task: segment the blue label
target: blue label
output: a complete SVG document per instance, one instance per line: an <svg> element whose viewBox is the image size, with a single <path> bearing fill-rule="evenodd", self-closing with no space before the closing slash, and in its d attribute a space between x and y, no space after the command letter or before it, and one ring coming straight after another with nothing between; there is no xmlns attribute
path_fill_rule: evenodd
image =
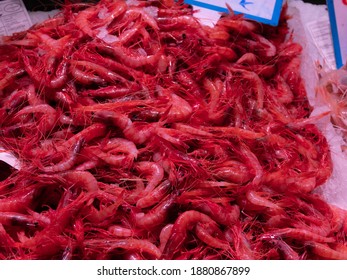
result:
<svg viewBox="0 0 347 280"><path fill-rule="evenodd" d="M327 0L327 3L331 28L333 43L336 62L336 67L341 68L347 61L347 16L346 18L347 10L347 1L344 0L342 1Z"/></svg>
<svg viewBox="0 0 347 280"><path fill-rule="evenodd" d="M279 18L281 13L282 5L283 0L269 0L265 1L255 0L206 0L202 1L190 0L185 0L186 3L189 4L205 8L219 12L228 12L226 5L227 4L231 7L236 14L240 13L244 14L246 18L258 21L263 23L268 24L275 26L278 25Z"/></svg>

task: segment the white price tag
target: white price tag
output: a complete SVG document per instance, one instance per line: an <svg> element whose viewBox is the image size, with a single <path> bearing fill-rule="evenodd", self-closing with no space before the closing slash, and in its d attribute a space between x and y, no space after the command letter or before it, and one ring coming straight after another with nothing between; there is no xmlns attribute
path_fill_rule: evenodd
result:
<svg viewBox="0 0 347 280"><path fill-rule="evenodd" d="M16 32L19 32L27 29L31 27L31 21L25 6L21 0L6 0L4 1L0 1L0 35L10 35Z"/></svg>
<svg viewBox="0 0 347 280"><path fill-rule="evenodd" d="M325 64L331 69L336 69L336 62L335 60L333 44L329 20L328 18L323 18L319 20L307 23L307 27L314 42L321 56L324 60Z"/></svg>
<svg viewBox="0 0 347 280"><path fill-rule="evenodd" d="M278 23L282 7L282 0L268 0L264 1L260 0L185 0L185 3L220 12L228 12L226 4L232 8L235 13L240 13L244 14L246 18L252 19L263 23L273 25L277 25Z"/></svg>

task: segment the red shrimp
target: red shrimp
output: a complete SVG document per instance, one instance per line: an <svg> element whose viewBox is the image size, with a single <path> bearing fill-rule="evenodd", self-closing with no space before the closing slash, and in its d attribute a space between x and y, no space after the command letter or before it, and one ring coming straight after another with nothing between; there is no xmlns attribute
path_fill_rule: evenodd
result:
<svg viewBox="0 0 347 280"><path fill-rule="evenodd" d="M170 90L164 89L160 89L158 93L162 96L169 97L169 109L167 113L165 115L165 120L168 122L183 122L187 120L190 116L192 114L193 110L189 103L185 100L172 92Z"/></svg>
<svg viewBox="0 0 347 280"><path fill-rule="evenodd" d="M163 167L159 164L154 162L144 161L142 162L137 162L134 167L141 174L149 174L147 181L148 181L147 185L146 186L145 193L148 194L152 193L153 191L163 179L164 177L164 172Z"/></svg>
<svg viewBox="0 0 347 280"><path fill-rule="evenodd" d="M278 100L280 102L284 104L287 104L292 102L294 98L294 95L288 84L285 81L280 75L277 75L274 79L276 82L277 88L276 86L276 91L274 91Z"/></svg>
<svg viewBox="0 0 347 280"><path fill-rule="evenodd" d="M124 259L127 260L144 260L144 259L140 253L126 253Z"/></svg>
<svg viewBox="0 0 347 280"><path fill-rule="evenodd" d="M246 194L248 201L255 205L264 207L268 208L271 213L279 213L284 211L284 209L275 203L271 201L265 197L262 196L261 192L257 192L252 190L249 190Z"/></svg>
<svg viewBox="0 0 347 280"><path fill-rule="evenodd" d="M122 226L117 225L113 225L108 228L108 231L114 236L122 238L128 237L132 237L134 234L133 230L126 228Z"/></svg>
<svg viewBox="0 0 347 280"><path fill-rule="evenodd" d="M283 255L284 259L289 260L298 260L302 259L298 253L289 245L284 241L282 240L276 239L271 240L271 243L274 244Z"/></svg>
<svg viewBox="0 0 347 280"><path fill-rule="evenodd" d="M27 89L27 96L29 105L34 106L45 104L45 103L40 97L36 91L34 84L30 84Z"/></svg>
<svg viewBox="0 0 347 280"><path fill-rule="evenodd" d="M4 104L3 108L10 114L15 110L21 108L25 102L27 98L27 94L25 90L18 90L16 89L8 96L4 99Z"/></svg>
<svg viewBox="0 0 347 280"><path fill-rule="evenodd" d="M81 29L83 32L91 37L94 37L94 32L92 28L89 23L89 19L96 16L96 15L98 11L99 7L95 6L91 6L84 10L79 12L74 21L77 27Z"/></svg>
<svg viewBox="0 0 347 280"><path fill-rule="evenodd" d="M205 243L211 247L220 249L227 250L231 247L230 246L227 241L220 240L217 238L212 236L214 229L207 224L202 225L198 223L195 228L195 232L198 238Z"/></svg>
<svg viewBox="0 0 347 280"><path fill-rule="evenodd" d="M197 127L192 126L187 124L181 123L175 123L174 125L173 123L173 128L183 133L187 133L201 137L206 137L210 138L214 136L213 134L208 132L204 129L201 129Z"/></svg>
<svg viewBox="0 0 347 280"><path fill-rule="evenodd" d="M346 235L347 233L347 210L343 209L340 208L333 205L330 205L330 207L332 211L331 228L332 232L336 232L341 230L341 228Z"/></svg>
<svg viewBox="0 0 347 280"><path fill-rule="evenodd" d="M104 26L108 26L112 24L112 22L116 20L117 18L122 16L129 8L126 2L124 1L118 1L116 2L110 2L110 5L106 5L106 7L107 11L105 11L99 10L98 15L99 20L98 25ZM104 10L104 7L100 8Z"/></svg>
<svg viewBox="0 0 347 280"><path fill-rule="evenodd" d="M176 8L178 7L176 6L175 8L175 2L172 0L163 0L165 1L161 1L162 5L163 8L159 8L158 11L158 17L169 17L183 15L191 15L193 14L193 10L189 8L183 7Z"/></svg>
<svg viewBox="0 0 347 280"><path fill-rule="evenodd" d="M271 232L266 233L261 236L261 239L270 239L283 237L303 241L313 241L326 243L330 243L335 242L336 239L333 237L326 237L315 233L308 230L295 228L284 228L282 229L278 229Z"/></svg>
<svg viewBox="0 0 347 280"><path fill-rule="evenodd" d="M263 82L261 78L254 72L249 71L236 68L235 68L231 70L241 73L242 77L254 84L254 92L256 95L256 109L260 110L261 109L264 107L264 100L265 90Z"/></svg>
<svg viewBox="0 0 347 280"><path fill-rule="evenodd" d="M210 96L209 108L212 113L216 108L219 102L220 102L220 98L222 93L222 90L220 86L221 82L221 80L211 81L212 80L205 78L203 84L204 84L204 88L209 92Z"/></svg>
<svg viewBox="0 0 347 280"><path fill-rule="evenodd" d="M251 241L249 239L243 231L241 225L234 225L234 226L227 228L226 232L225 233L225 237L228 242L232 243L235 249L232 251L234 260L235 259L246 260L250 260L257 259L258 257L258 253L253 250L251 245Z"/></svg>
<svg viewBox="0 0 347 280"><path fill-rule="evenodd" d="M58 66L56 71L56 77L52 78L51 77L47 78L46 85L51 88L55 88L54 89L63 87L66 82L67 82L68 78L68 69L69 63L68 58L69 57L65 56L62 61ZM51 71L49 69L47 72L48 77L49 76L50 76Z"/></svg>
<svg viewBox="0 0 347 280"><path fill-rule="evenodd" d="M197 205L197 209L202 212L208 215L212 218L218 223L223 225L230 226L236 222L239 218L240 214L240 209L238 205L228 205L230 204L221 205L212 202L208 200L206 200L199 204Z"/></svg>
<svg viewBox="0 0 347 280"><path fill-rule="evenodd" d="M240 152L242 157L244 157L249 168L253 169L255 175L251 183L254 186L258 185L261 183L263 175L263 168L260 163L256 155L251 151L247 145L241 144L240 147Z"/></svg>
<svg viewBox="0 0 347 280"><path fill-rule="evenodd" d="M19 111L15 116L15 118L20 118L21 116L30 114L34 113L38 113L43 114L38 125L38 129L40 133L44 134L52 130L56 124L57 122L57 117L58 115L56 110L49 105L47 104L39 104L41 105L28 106Z"/></svg>
<svg viewBox="0 0 347 280"><path fill-rule="evenodd" d="M160 30L165 31L174 30L180 27L187 26L199 35L201 38L205 39L209 38L206 32L201 26L198 20L194 17L190 15L181 15L183 16L179 16L167 18L158 18L157 20Z"/></svg>
<svg viewBox="0 0 347 280"><path fill-rule="evenodd" d="M133 165L133 161L137 158L138 151L134 143L125 139L117 138L113 138L108 141L105 146L100 148L98 147L92 147L86 148L89 152L106 163L112 166L117 167L124 166L130 167Z"/></svg>
<svg viewBox="0 0 347 280"><path fill-rule="evenodd" d="M151 6L142 8L136 7L128 7L127 12L126 10L126 15L136 14L141 16L141 20L142 20L155 31L158 31L159 29L156 19L158 12L158 8L153 6Z"/></svg>
<svg viewBox="0 0 347 280"><path fill-rule="evenodd" d="M255 39L257 47L259 45L256 50L256 51L261 50L260 55L267 57L274 57L276 54L277 53L276 46L271 42L267 39L259 34L253 33L251 33L251 37L254 39Z"/></svg>
<svg viewBox="0 0 347 280"><path fill-rule="evenodd" d="M124 249L130 252L137 252L141 254L141 255L146 254L149 258L159 259L161 256L161 252L153 243L148 240L142 239L129 238L125 239L110 239L98 240L99 239L92 240L85 240L85 247L96 248L104 248L104 251L108 254L112 253L112 251L118 248Z"/></svg>
<svg viewBox="0 0 347 280"><path fill-rule="evenodd" d="M102 148L102 150L106 151L110 154L114 153L119 154L124 153L131 163L137 158L138 154L138 150L135 144L132 142L128 140L120 138L113 138L108 140L106 144Z"/></svg>
<svg viewBox="0 0 347 280"><path fill-rule="evenodd" d="M136 206L140 208L146 208L152 206L163 199L169 191L171 188L171 184L169 180L165 180L152 191L150 192L145 191L146 194L142 197L136 202Z"/></svg>
<svg viewBox="0 0 347 280"><path fill-rule="evenodd" d="M2 224L0 224L0 245L3 251L5 249L10 251L14 246L15 248L15 242L12 237L8 234ZM0 256L0 259L4 259L5 258L1 258Z"/></svg>
<svg viewBox="0 0 347 280"><path fill-rule="evenodd" d="M150 138L156 125L157 124L142 123L138 122L134 122L127 116L123 114L116 112L110 111L104 110L106 111L100 111L97 115L101 116L99 117L110 119L114 125L118 127L123 131L125 138L137 144L142 144L148 141Z"/></svg>
<svg viewBox="0 0 347 280"><path fill-rule="evenodd" d="M223 28L215 26L215 27L210 29L208 26L205 26L205 29L208 34L209 34L209 38L217 42L219 41L221 42L225 42L229 40L230 39L230 35L228 31L227 30L223 30Z"/></svg>
<svg viewBox="0 0 347 280"><path fill-rule="evenodd" d="M24 189L8 197L0 199L0 212L21 212L30 206L31 203L34 199L37 190L35 188L31 188L28 190L29 189Z"/></svg>
<svg viewBox="0 0 347 280"><path fill-rule="evenodd" d="M84 96L98 97L109 98L116 98L123 97L128 95L132 95L134 93L141 90L140 86L136 84L133 84L129 87L119 87L119 85L115 86L109 86L96 89L92 89L86 90L80 93Z"/></svg>
<svg viewBox="0 0 347 280"><path fill-rule="evenodd" d="M40 167L40 168L43 172L50 173L55 173L57 172L66 171L72 168L76 162L77 156L81 149L84 142L84 138L81 138L73 147L68 157L62 161L58 163L53 165Z"/></svg>
<svg viewBox="0 0 347 280"><path fill-rule="evenodd" d="M70 183L72 183L72 186L79 186L86 191L91 193L96 191L100 189L99 188L97 182L97 181L93 175L89 172L85 171L69 171L62 173L59 175Z"/></svg>
<svg viewBox="0 0 347 280"><path fill-rule="evenodd" d="M261 138L265 136L266 135L262 132L256 132L251 130L239 128L237 127L224 127L215 126L211 127L201 127L201 129L205 129L211 133L215 133L215 136L224 138L226 137L245 138L243 139L253 140Z"/></svg>
<svg viewBox="0 0 347 280"><path fill-rule="evenodd" d="M149 66L155 66L158 62L162 54L162 50L159 51L152 55L144 54L139 54L142 52L139 50L131 50L121 46L114 45L112 48L109 48L106 50L116 58L118 58L121 62L127 66L135 68L137 68L148 65Z"/></svg>
<svg viewBox="0 0 347 280"><path fill-rule="evenodd" d="M127 167L131 167L134 159L130 156L122 154L117 154L118 151L112 151L115 152L116 154L114 155L111 150L110 152L104 152L98 147L89 147L88 149L87 147L88 154L91 154L108 164L114 167L122 167L120 166ZM93 163L97 163L96 161L92 161Z"/></svg>
<svg viewBox="0 0 347 280"><path fill-rule="evenodd" d="M23 226L24 228L29 227L37 228L39 225L39 221L33 218L32 216L19 213L15 212L0 212L0 222L2 225L13 226Z"/></svg>
<svg viewBox="0 0 347 280"><path fill-rule="evenodd" d="M167 199L163 199L163 201L147 213L140 212L135 215L135 221L136 225L142 228L152 228L158 225L163 223L166 219L168 215L169 210L173 207L177 195L175 194L170 194Z"/></svg>
<svg viewBox="0 0 347 280"><path fill-rule="evenodd" d="M253 53L244 53L236 62L237 64L254 65L258 64L259 62L257 56Z"/></svg>
<svg viewBox="0 0 347 280"><path fill-rule="evenodd" d="M48 35L38 31L34 34L39 38L40 42L39 46L43 48L43 49L48 52L44 54L43 60L45 71L45 79L46 85L53 87L61 87L67 79L67 60L65 56L62 61L54 72L54 67L57 63L58 59L63 56L65 50L67 50L67 55L73 44L74 40L71 40L71 35L69 34L65 36L58 39L54 39ZM57 76L53 80L50 76L56 71Z"/></svg>
<svg viewBox="0 0 347 280"><path fill-rule="evenodd" d="M99 123L94 123L73 136L67 140L57 149L62 150L63 150L71 147L83 139L85 144L89 143L92 140L96 138L105 136L106 132L107 132L106 128L107 128L105 124Z"/></svg>
<svg viewBox="0 0 347 280"><path fill-rule="evenodd" d="M33 236L22 240L20 247L29 249L35 254L42 258L46 256L53 256L63 248L65 248L67 243L67 239L61 235L61 234L72 219L74 219L79 210L92 198L92 193L89 194L81 193L75 200L61 208L57 208L51 216L51 223Z"/></svg>
<svg viewBox="0 0 347 280"><path fill-rule="evenodd" d="M75 170L78 171L84 171L89 170L95 168L100 165L100 159L95 156L93 159L87 160L80 164L75 167ZM88 151L89 150L85 149L86 152L88 152ZM90 154L88 153L89 154L85 156L90 156Z"/></svg>
<svg viewBox="0 0 347 280"><path fill-rule="evenodd" d="M86 45L90 51L82 53L81 57L76 58L82 60L86 60L103 65L107 68L121 75L130 80L137 80L141 79L142 83L146 82L146 80L150 81L154 78L140 70L137 70L130 66L128 66L123 63L119 62L114 59L113 51L112 47L102 44L94 42L91 42Z"/></svg>
<svg viewBox="0 0 347 280"><path fill-rule="evenodd" d="M218 166L213 172L213 173L216 178L239 184L243 184L250 181L252 179L252 175L251 175L247 166L239 161L230 160L220 164L218 164Z"/></svg>
<svg viewBox="0 0 347 280"><path fill-rule="evenodd" d="M322 258L326 259L343 260L347 260L347 252L341 252L333 249L327 245L315 242L307 242L308 247L309 246L313 253Z"/></svg>
<svg viewBox="0 0 347 280"><path fill-rule="evenodd" d="M166 224L168 225L164 226L160 232L159 239L160 243L159 248L160 251L163 251L171 235L172 227L173 229L173 224Z"/></svg>
<svg viewBox="0 0 347 280"><path fill-rule="evenodd" d="M16 77L23 75L25 72L25 70L21 68L17 67L16 63L8 66L9 72L4 75L0 80L0 90L2 90L6 88L8 86L16 79ZM14 69L11 68L14 67Z"/></svg>
<svg viewBox="0 0 347 280"><path fill-rule="evenodd" d="M156 135L164 139L173 145L173 146L178 147L182 149L188 149L188 145L182 140L184 140L184 136L191 137L188 135L184 135L183 133L179 133L179 132L173 129L158 127L156 127L155 130Z"/></svg>
<svg viewBox="0 0 347 280"><path fill-rule="evenodd" d="M86 220L87 220L93 224L106 223L104 222L108 223L108 220L113 218L116 214L119 207L123 200L119 199L117 200L119 201L113 201L111 205L104 206L100 206L98 211L95 207L92 207L90 211L86 215Z"/></svg>
<svg viewBox="0 0 347 280"><path fill-rule="evenodd" d="M219 46L204 46L203 48L206 53L216 53L222 57L224 59L226 59L230 61L235 61L238 57L234 50L233 49L229 47Z"/></svg>
<svg viewBox="0 0 347 280"><path fill-rule="evenodd" d="M78 68L83 68L83 71L89 73L93 72L100 76L101 79L106 81L107 82L115 83L116 82L121 82L125 84L129 81L122 76L112 71L111 71L107 68L98 64L88 61L79 61L71 60L70 63L71 64L70 69L71 67Z"/></svg>
<svg viewBox="0 0 347 280"><path fill-rule="evenodd" d="M170 259L176 253L177 253L180 248L183 244L186 238L187 234L187 230L193 227L198 223L210 223L216 225L215 221L208 216L200 212L193 210L189 210L179 215L179 216L176 220L172 229L170 237L163 251L162 258L165 259Z"/></svg>
<svg viewBox="0 0 347 280"><path fill-rule="evenodd" d="M258 29L258 27L255 22L243 19L241 15L232 15L230 16L223 17L217 22L216 26L217 28L221 28L222 27L229 31L231 31L243 36L248 35L252 33Z"/></svg>

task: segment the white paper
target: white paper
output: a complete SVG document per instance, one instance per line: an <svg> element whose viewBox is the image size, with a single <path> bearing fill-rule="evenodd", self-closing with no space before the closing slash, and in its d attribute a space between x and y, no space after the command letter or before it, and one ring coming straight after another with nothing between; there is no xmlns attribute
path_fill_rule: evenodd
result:
<svg viewBox="0 0 347 280"><path fill-rule="evenodd" d="M30 18L26 9L22 1L23 0L7 0L3 1L0 1L0 35L10 35L14 33L26 30L31 27L32 24Z"/></svg>
<svg viewBox="0 0 347 280"><path fill-rule="evenodd" d="M234 10L238 12L247 14L264 18L269 19L271 19L274 11L276 0L268 0L264 1L258 0L204 0L199 2L204 2L204 3L221 7L226 7L226 3Z"/></svg>
<svg viewBox="0 0 347 280"><path fill-rule="evenodd" d="M310 103L314 108L311 116L317 116L324 112L330 111L328 106L321 101L316 95L315 90L318 80L317 72L315 68L315 62L319 61L328 72L329 66L324 63L324 58L320 49L311 36L310 28L312 22L323 20L327 18L327 11L325 5L318 5L306 4L299 0L289 1L289 8L288 13L293 17L289 22L289 26L294 32L294 39L303 46L301 73L304 80L308 98ZM319 187L316 192L321 194L327 202L342 208L347 209L347 174L346 170L347 164L347 155L341 151L341 146L344 142L341 135L337 133L330 121L330 117L328 116L319 120L316 124L326 138L329 144L333 166L333 173L326 183ZM327 48L331 48L331 40L326 40Z"/></svg>
<svg viewBox="0 0 347 280"><path fill-rule="evenodd" d="M229 7L236 13L244 14L245 17L259 22L276 26L278 23L282 7L282 0L269 0L265 1L259 0L185 0L186 3L208 9L212 11L223 12L228 12Z"/></svg>
<svg viewBox="0 0 347 280"><path fill-rule="evenodd" d="M0 149L0 161L2 161L15 168L15 169L19 169L20 168L20 164L18 160L15 156L10 153L9 154L6 150L5 152L1 146Z"/></svg>
<svg viewBox="0 0 347 280"><path fill-rule="evenodd" d="M323 59L323 63L331 70L336 69L336 63L334 51L331 31L329 18L327 16L321 18L318 20L311 21L306 24L312 38L320 54Z"/></svg>

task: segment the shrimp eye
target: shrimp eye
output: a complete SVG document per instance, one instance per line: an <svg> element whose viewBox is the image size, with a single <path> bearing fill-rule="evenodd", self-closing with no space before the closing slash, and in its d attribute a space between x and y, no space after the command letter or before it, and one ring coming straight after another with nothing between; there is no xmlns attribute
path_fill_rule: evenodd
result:
<svg viewBox="0 0 347 280"><path fill-rule="evenodd" d="M182 34L182 39L186 39L186 37L187 37L185 33Z"/></svg>
<svg viewBox="0 0 347 280"><path fill-rule="evenodd" d="M49 69L47 72L48 75L51 75L52 73Z"/></svg>
<svg viewBox="0 0 347 280"><path fill-rule="evenodd" d="M33 222L32 225L33 227L37 228L39 225L39 223L37 222Z"/></svg>

